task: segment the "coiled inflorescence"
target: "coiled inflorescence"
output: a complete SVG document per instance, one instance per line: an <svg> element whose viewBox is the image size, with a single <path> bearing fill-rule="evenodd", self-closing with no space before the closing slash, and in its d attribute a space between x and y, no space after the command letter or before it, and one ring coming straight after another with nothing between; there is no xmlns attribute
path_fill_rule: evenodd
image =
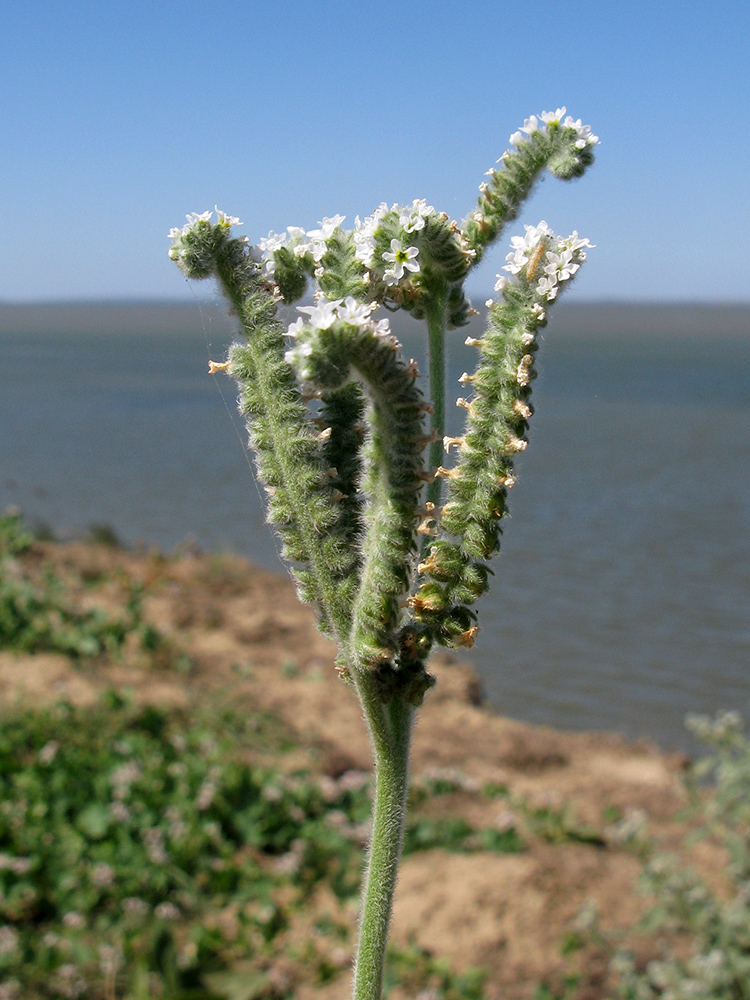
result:
<svg viewBox="0 0 750 1000"><path fill-rule="evenodd" d="M476 372L461 376L467 395L457 400L467 416L463 435L444 439L445 330L466 324L471 310L463 290L465 277L512 218L544 168L563 180L580 175L591 161L597 138L562 110L528 119L480 188L479 204L461 226L419 198L407 206L383 204L351 231L342 229L343 217L324 218L311 232L296 226L260 241L258 253L229 231L239 221L221 213L189 216L187 226L172 231L170 255L190 278L217 277L244 329L247 343L231 346L227 361L210 364L210 370L225 369L236 378L260 477L268 494L268 518L278 529L302 599L317 604L322 628L339 643L338 669L356 688L371 737L376 764L373 823L354 977L354 1000L380 1000L386 942L403 836L413 711L433 682L424 664L434 643L471 646L477 631L474 603L487 591L491 559L497 551L517 454L526 448L539 331L559 293L579 269L589 243L576 235L560 240L543 222L513 239L496 301L490 301L487 334L470 342L480 349ZM418 388L416 364L403 358L387 319L375 318L379 308L404 310L426 321L429 341L431 404L425 402ZM294 303L313 280L315 304L297 307L302 316L285 329L277 317L277 302ZM456 465L439 465L443 449L459 456Z"/></svg>
<svg viewBox="0 0 750 1000"><path fill-rule="evenodd" d="M472 645L477 631L474 603L488 588L490 561L498 550L516 456L526 448L538 335L559 292L579 269L589 243L577 235L558 239L544 222L513 238L497 300L489 303L488 332L474 343L480 350L476 372L463 374L465 433L443 441L446 451L459 457L436 468L436 442L443 438L442 339L445 329L466 324L471 309L462 289L465 277L519 208L544 168L563 179L579 176L592 161L596 136L561 110L528 119L480 188L478 206L460 226L419 198L406 206L384 204L347 232L342 215L324 219L311 232L295 226L261 240L257 253L229 230L238 221L220 213L214 225L209 214L188 216L188 225L172 232L171 256L189 277L217 276L247 334L247 344L232 346L226 366L237 381L260 477L269 495L268 518L280 532L302 599L317 603L323 628L338 640L342 672L355 680L365 672L376 676L384 703L397 696L417 704L430 682L423 663L433 644ZM434 411L419 393L415 363L403 359L386 319L376 319L378 308L403 309L427 321L439 363L430 373ZM277 303L298 301L313 281L314 305L299 307L300 317L285 330L276 316ZM431 469L424 466L425 447L431 442ZM431 433L424 430L426 412L432 412ZM425 483L432 482L427 503L422 495Z"/></svg>

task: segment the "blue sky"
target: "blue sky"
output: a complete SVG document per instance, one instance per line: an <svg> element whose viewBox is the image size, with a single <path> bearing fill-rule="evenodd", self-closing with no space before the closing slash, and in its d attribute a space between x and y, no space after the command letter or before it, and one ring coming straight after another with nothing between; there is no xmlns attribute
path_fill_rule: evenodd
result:
<svg viewBox="0 0 750 1000"><path fill-rule="evenodd" d="M582 180L566 185L547 177L471 285L477 295L490 289L512 233L543 218L558 232L577 230L595 243L570 299L750 301L749 269L740 266L750 230L750 133L746 119L750 89L750 4L733 0L529 1L516 5L478 0L384 3L277 1L273 4L195 0L111 3L5 1L0 42L0 81L5 109L0 174L0 301L153 298L187 299L192 294L167 255L167 230L182 223L186 212L218 207L241 217L251 241L292 224L313 228L325 215L367 216L378 203L420 198L460 219L472 207L478 185L526 116L563 105L602 138L595 165Z"/></svg>

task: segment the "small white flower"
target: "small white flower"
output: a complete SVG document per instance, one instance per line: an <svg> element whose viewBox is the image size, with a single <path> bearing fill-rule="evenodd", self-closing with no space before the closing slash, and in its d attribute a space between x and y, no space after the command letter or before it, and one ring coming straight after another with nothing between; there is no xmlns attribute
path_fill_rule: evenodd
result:
<svg viewBox="0 0 750 1000"><path fill-rule="evenodd" d="M554 275L545 274L540 279L536 287L536 291L540 296L545 298L549 301L553 301L556 297L558 292L558 286Z"/></svg>
<svg viewBox="0 0 750 1000"><path fill-rule="evenodd" d="M337 318L337 310L342 300L327 301L325 298L321 298L314 307L297 307L299 312L308 314L309 317L308 321L309 325L318 330L325 330L330 328Z"/></svg>
<svg viewBox="0 0 750 1000"><path fill-rule="evenodd" d="M573 120L571 116L567 116L563 123L563 127L573 129L577 132L577 139L575 144L577 148L584 148L587 146L592 146L601 142L597 136L592 134L590 126L582 124L581 119Z"/></svg>
<svg viewBox="0 0 750 1000"><path fill-rule="evenodd" d="M336 215L331 218L325 217L319 223L320 229L306 232L308 237L316 241L326 241L332 236L334 231L338 228L345 219L346 216Z"/></svg>
<svg viewBox="0 0 750 1000"><path fill-rule="evenodd" d="M556 253L552 251L548 251L546 255L547 263L544 269L545 273L549 275L554 275L557 281L562 281L567 280L573 276L579 268L579 264L573 261L573 252L569 249L564 249L560 254Z"/></svg>
<svg viewBox="0 0 750 1000"><path fill-rule="evenodd" d="M394 285L403 278L405 269L416 274L420 269L420 265L415 259L420 251L414 246L403 248L400 240L393 238L391 242L391 251L383 253L383 259L393 264L384 274L384 279L387 285Z"/></svg>
<svg viewBox="0 0 750 1000"><path fill-rule="evenodd" d="M595 246L586 238L580 239L576 230L570 236L560 239L559 246L569 249L574 252L580 251L584 248L594 248ZM585 253L576 254L581 260L585 260Z"/></svg>
<svg viewBox="0 0 750 1000"><path fill-rule="evenodd" d="M541 116L542 121L548 126L552 126L554 127L559 126L563 117L566 113L566 107L562 107L553 112L543 112Z"/></svg>
<svg viewBox="0 0 750 1000"><path fill-rule="evenodd" d="M191 213L186 215L188 223L188 228L192 228L192 226L198 223L209 223L213 213L210 211L202 213Z"/></svg>
<svg viewBox="0 0 750 1000"><path fill-rule="evenodd" d="M387 317L378 321L373 324L373 332L379 337L386 339L390 337L391 333L389 320Z"/></svg>
<svg viewBox="0 0 750 1000"><path fill-rule="evenodd" d="M508 271L512 274L517 274L521 271L528 261L528 248L520 247L505 256L507 263L502 268Z"/></svg>
<svg viewBox="0 0 750 1000"><path fill-rule="evenodd" d="M427 204L424 199L415 199L411 206L399 208L399 222L406 232L410 233L424 228L426 218L434 213L434 207Z"/></svg>
<svg viewBox="0 0 750 1000"><path fill-rule="evenodd" d="M258 244L259 248L263 254L269 256L285 244L287 237L285 233L276 234L272 229L266 238L260 239Z"/></svg>
<svg viewBox="0 0 750 1000"><path fill-rule="evenodd" d="M543 220L536 226L525 225L525 236L512 236L511 241L513 251L506 256L507 264L502 268L513 274L519 273L528 262L532 253L543 239L551 238L554 234L546 222Z"/></svg>
<svg viewBox="0 0 750 1000"><path fill-rule="evenodd" d="M230 227L234 225L243 225L240 221L238 217L231 216L219 210L217 206L214 207L217 214L219 224L221 224Z"/></svg>
<svg viewBox="0 0 750 1000"><path fill-rule="evenodd" d="M494 291L498 292L502 292L507 284L509 280L504 276L498 274L496 282L494 286Z"/></svg>
<svg viewBox="0 0 750 1000"><path fill-rule="evenodd" d="M524 126L519 130L523 133L530 135L539 130L539 121L536 115L532 115L524 121ZM542 115L542 119L544 120L544 115Z"/></svg>
<svg viewBox="0 0 750 1000"><path fill-rule="evenodd" d="M509 144L512 146L517 147L522 144L525 139L525 137L522 131L516 131L510 136L509 140Z"/></svg>
<svg viewBox="0 0 750 1000"><path fill-rule="evenodd" d="M290 324L287 330L287 335L293 338L295 338L301 333L305 325L305 320L300 316L297 320Z"/></svg>
<svg viewBox="0 0 750 1000"><path fill-rule="evenodd" d="M368 320L371 312L373 308L373 304L359 304L352 296L348 296L338 308L338 315L339 319L351 326L360 326L365 324Z"/></svg>
<svg viewBox="0 0 750 1000"><path fill-rule="evenodd" d="M331 218L325 217L319 223L320 229L308 231L306 235L312 242L312 254L316 263L319 262L326 252L326 242L345 219L345 216L337 215Z"/></svg>

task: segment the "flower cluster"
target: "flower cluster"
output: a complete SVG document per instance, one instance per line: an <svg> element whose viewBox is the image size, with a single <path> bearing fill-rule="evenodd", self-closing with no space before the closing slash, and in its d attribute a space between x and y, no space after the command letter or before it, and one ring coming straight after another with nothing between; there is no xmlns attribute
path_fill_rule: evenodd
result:
<svg viewBox="0 0 750 1000"><path fill-rule="evenodd" d="M304 336L329 330L337 323L342 323L347 326L369 331L394 346L399 344L392 334L388 318L376 321L371 320L371 312L378 307L376 303L360 304L351 296L341 299L328 301L324 296L319 296L314 306L301 306L296 308L298 312L305 314L289 325L287 335L300 342L285 353L285 360L296 369L302 369L306 358L312 354L313 348L311 342ZM303 379L307 377L306 372L302 370L301 375Z"/></svg>
<svg viewBox="0 0 750 1000"><path fill-rule="evenodd" d="M410 206L401 206L394 204L390 207L384 202L369 216L362 222L358 215L355 221L354 240L356 247L356 257L368 268L374 264L376 248L376 233L385 217L390 214L398 218L398 223L405 233L410 234L424 229L428 217L434 214L434 208L426 203L425 199L415 199ZM394 281L385 281L389 284L394 283L403 275L403 271ZM418 266L406 268L411 271L419 270ZM384 260L390 261L391 257L384 253ZM395 251L392 245L391 252Z"/></svg>
<svg viewBox="0 0 750 1000"><path fill-rule="evenodd" d="M581 119L575 120L570 116L563 118L566 113L566 108L562 107L553 112L543 112L539 118L535 114L525 120L524 127L512 134L509 140L511 146L517 147L534 133L562 128L575 131L576 135L575 146L579 149L598 144L599 140L597 136L592 134L590 126L582 124Z"/></svg>
<svg viewBox="0 0 750 1000"><path fill-rule="evenodd" d="M351 296L341 299L329 301L320 295L314 306L298 306L297 311L307 315L307 319L300 317L288 327L287 334L296 339L306 326L318 331L330 329L337 320L349 326L371 329L380 336L390 336L390 326L387 317L374 323L369 316L376 307L376 303L360 304Z"/></svg>
<svg viewBox="0 0 750 1000"><path fill-rule="evenodd" d="M211 225L211 219L214 214L210 210L203 213L189 213L186 217L188 222L182 227L173 227L169 232L168 237L174 242L191 232L195 228L203 225L207 226ZM215 209L218 219L217 224L228 228L235 225L242 225L239 218L231 216L220 210L215 205ZM172 257L171 249L170 251L170 257Z"/></svg>
<svg viewBox="0 0 750 1000"><path fill-rule="evenodd" d="M320 228L306 232L302 227L292 226L287 227L287 233L277 234L272 230L266 238L260 240L258 245L264 261L264 273L271 278L275 271L274 255L282 246L287 246L297 258L310 254L317 265L327 251L327 243L335 231L345 220L345 216L336 215L332 218L324 217L318 224Z"/></svg>
<svg viewBox="0 0 750 1000"><path fill-rule="evenodd" d="M506 257L507 262L503 269L515 276L523 271L529 284L539 274L536 289L538 296L552 302L557 296L561 283L572 278L586 258L585 249L593 246L588 239L580 238L576 230L569 237L556 237L544 220L536 226L525 225L526 235L512 237L511 244L513 249ZM502 291L508 279L499 274L494 291Z"/></svg>

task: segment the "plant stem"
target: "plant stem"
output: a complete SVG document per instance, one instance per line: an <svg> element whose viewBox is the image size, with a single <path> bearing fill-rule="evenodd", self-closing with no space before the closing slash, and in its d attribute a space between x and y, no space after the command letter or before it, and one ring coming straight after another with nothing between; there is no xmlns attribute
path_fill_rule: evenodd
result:
<svg viewBox="0 0 750 1000"><path fill-rule="evenodd" d="M439 439L430 445L429 458L429 467L433 470L441 465L443 450L443 436L445 432L445 348L446 312L448 297L448 289L445 283L435 283L430 290L426 312L429 352L429 379L431 403L433 408L431 429L439 435ZM441 494L441 480L437 479L427 488L426 499L439 506Z"/></svg>
<svg viewBox="0 0 750 1000"><path fill-rule="evenodd" d="M413 708L398 698L384 705L377 696L370 675L361 673L356 683L371 735L375 760L376 783L370 851L362 901L358 950L354 979L353 1000L380 1000L381 995L385 954L394 893L402 845L408 785L408 766Z"/></svg>

